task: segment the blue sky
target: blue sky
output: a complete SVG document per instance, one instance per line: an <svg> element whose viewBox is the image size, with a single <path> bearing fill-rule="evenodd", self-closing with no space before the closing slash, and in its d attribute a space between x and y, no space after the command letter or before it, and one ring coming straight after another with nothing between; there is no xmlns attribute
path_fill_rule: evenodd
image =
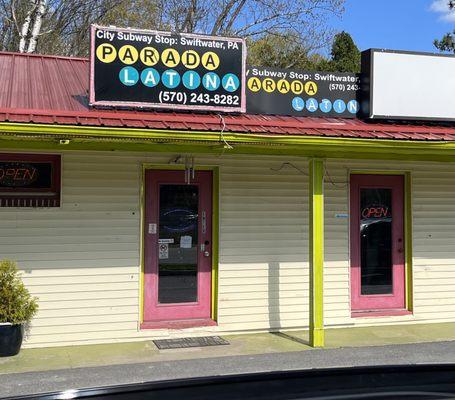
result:
<svg viewBox="0 0 455 400"><path fill-rule="evenodd" d="M432 43L435 38L441 38L446 32L455 30L455 12L449 12L446 8L447 0L346 0L344 14L339 18L334 18L332 25L336 31L345 30L351 34L360 50L371 48L383 48L399 50L426 51L437 52Z"/></svg>

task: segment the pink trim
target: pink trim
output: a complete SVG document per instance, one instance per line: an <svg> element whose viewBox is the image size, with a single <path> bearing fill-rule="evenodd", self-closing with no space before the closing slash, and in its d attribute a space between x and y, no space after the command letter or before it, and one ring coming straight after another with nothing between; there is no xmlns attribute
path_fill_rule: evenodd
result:
<svg viewBox="0 0 455 400"><path fill-rule="evenodd" d="M200 249L202 244L207 240L210 244L204 248L211 253L212 239L212 171L196 171L192 184L199 186L199 215L202 215L202 211L206 211L206 233L202 233L201 219L199 219L197 250L198 248L198 301L194 303L168 304L158 304L158 244L159 228L157 234L149 234L147 228L150 223L154 223L159 227L159 184L184 184L184 171L154 170L147 170L145 174L145 187L146 195L145 199L144 250L144 321L163 324L175 320L179 321L186 320L210 320L211 302L211 279L212 257L205 257Z"/></svg>
<svg viewBox="0 0 455 400"><path fill-rule="evenodd" d="M242 44L243 45L242 50L242 89L241 93L240 112L242 113L246 113L246 64L247 54L246 41L243 41Z"/></svg>
<svg viewBox="0 0 455 400"><path fill-rule="evenodd" d="M364 317L372 317L389 316L393 316L412 315L412 312L408 310L396 310L390 309L392 310L385 310L363 311L354 311L351 313L351 317L355 318Z"/></svg>
<svg viewBox="0 0 455 400"><path fill-rule="evenodd" d="M184 320L162 321L147 321L140 324L140 329L182 329L198 327L211 326L217 326L217 322L211 319L192 319L188 320Z"/></svg>
<svg viewBox="0 0 455 400"><path fill-rule="evenodd" d="M229 113L233 113L246 112L242 106L238 107L221 107L215 106L193 105L174 104L168 103L163 104L159 103L139 102L115 101L102 101L104 100L97 101L90 99L90 105L95 106L118 107L133 107L141 109L156 109L187 110L214 111ZM242 99L240 99L240 103L242 104ZM91 77L90 81L94 80Z"/></svg>
<svg viewBox="0 0 455 400"><path fill-rule="evenodd" d="M369 310L404 309L405 305L405 286L404 221L404 177L400 175L373 175L361 174L359 175L351 175L350 198L350 205L351 211L350 215L351 273L351 308L352 312ZM386 295L361 295L361 288L360 231L360 209L359 205L361 188L388 188L392 189L392 261L393 265L392 278L393 285L392 294Z"/></svg>
<svg viewBox="0 0 455 400"><path fill-rule="evenodd" d="M95 100L94 79L94 66L96 54L95 53L95 31L97 27L95 25L91 25L90 42L90 56L89 61L90 59L89 76L89 105L95 104Z"/></svg>

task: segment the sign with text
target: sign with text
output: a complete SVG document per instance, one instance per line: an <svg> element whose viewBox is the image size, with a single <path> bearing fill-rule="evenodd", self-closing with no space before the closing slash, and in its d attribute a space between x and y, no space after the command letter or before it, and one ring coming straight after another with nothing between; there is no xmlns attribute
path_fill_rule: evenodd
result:
<svg viewBox="0 0 455 400"><path fill-rule="evenodd" d="M247 85L247 114L269 114L295 116L331 117L355 118L359 110L359 104L357 100L357 93L359 89L359 75L350 73L336 73L310 72L270 68L266 67L248 67L246 75Z"/></svg>
<svg viewBox="0 0 455 400"><path fill-rule="evenodd" d="M374 219L383 218L389 218L391 217L391 213L388 207L381 205L373 205L365 207L361 210L361 212L362 219L367 219L376 218Z"/></svg>
<svg viewBox="0 0 455 400"><path fill-rule="evenodd" d="M33 163L12 161L0 162L0 187L3 191L6 188L34 189L36 188L41 189L50 188L52 185L52 163Z"/></svg>
<svg viewBox="0 0 455 400"><path fill-rule="evenodd" d="M90 104L96 106L117 106L147 108L162 108L232 112L244 112L246 104L245 97L245 78L246 48L244 40L239 38L228 38L189 34L173 34L165 32L92 26L90 94Z"/></svg>
<svg viewBox="0 0 455 400"><path fill-rule="evenodd" d="M60 165L61 163L59 155L36 154L21 154L17 153L9 154L2 153L0 156L0 207L58 207L60 203Z"/></svg>

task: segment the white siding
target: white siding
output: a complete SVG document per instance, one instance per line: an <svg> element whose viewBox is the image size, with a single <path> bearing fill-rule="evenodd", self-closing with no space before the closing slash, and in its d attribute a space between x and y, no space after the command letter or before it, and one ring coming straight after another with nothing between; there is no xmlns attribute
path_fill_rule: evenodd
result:
<svg viewBox="0 0 455 400"><path fill-rule="evenodd" d="M40 312L33 322L27 346L44 346L138 340L160 337L198 335L213 332L232 332L277 329L307 328L309 307L308 272L308 176L287 165L277 171L286 161L307 172L307 160L303 158L254 156L196 156L196 164L220 166L220 245L218 326L177 331L163 330L139 330L140 229L140 184L142 163L165 164L176 155L106 152L68 152L63 154L63 196L61 209L16 209L0 208L0 258L16 259L22 268L25 283L40 300ZM327 326L338 326L403 322L455 321L455 184L455 165L439 163L407 163L403 162L328 160L325 189L325 226L324 319ZM348 219L335 218L335 214L348 213L348 176L351 169L365 169L410 171L412 175L413 216L414 316L352 319L350 315Z"/></svg>
<svg viewBox="0 0 455 400"><path fill-rule="evenodd" d="M285 167L278 172L270 169L277 169L289 159L263 159L254 157L250 160L228 162L227 157L221 168L221 213L219 303L219 323L233 330L307 326L308 322L308 208L307 204L308 188L308 177L289 167ZM306 162L300 160L296 163L301 167L306 168Z"/></svg>
<svg viewBox="0 0 455 400"><path fill-rule="evenodd" d="M24 272L24 281L34 295L40 298L40 312L34 320L27 346L40 346L134 340L172 335L202 334L212 331L230 331L304 327L308 326L308 236L307 177L289 166L274 172L285 162L292 161L301 168L306 169L306 160L287 157L196 156L196 164L220 166L220 245L218 327L194 329L181 332L162 330L139 331L140 227L140 182L142 163L167 164L173 155L151 155L134 153L119 153L69 152L63 154L62 205L60 209L0 209L0 258L16 259Z"/></svg>
<svg viewBox="0 0 455 400"><path fill-rule="evenodd" d="M372 161L329 160L326 165L331 180L326 177L325 191L326 209L326 247L325 279L331 276L337 276L340 288L325 288L325 322L330 325L345 324L375 324L397 322L432 322L455 321L455 164L448 163ZM349 209L349 200L348 179L350 170L373 170L410 171L412 184L413 263L414 312L413 316L372 318L350 318L349 279L349 241L348 236L349 220L335 218L335 213L347 213ZM338 303L337 310L329 310L329 304Z"/></svg>

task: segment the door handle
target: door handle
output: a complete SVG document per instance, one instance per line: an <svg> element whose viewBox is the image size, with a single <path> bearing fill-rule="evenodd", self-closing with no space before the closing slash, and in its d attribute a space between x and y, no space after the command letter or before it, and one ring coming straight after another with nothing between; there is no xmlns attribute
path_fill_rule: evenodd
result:
<svg viewBox="0 0 455 400"><path fill-rule="evenodd" d="M209 251L205 251L204 254L205 257L209 257L210 256L210 252Z"/></svg>

